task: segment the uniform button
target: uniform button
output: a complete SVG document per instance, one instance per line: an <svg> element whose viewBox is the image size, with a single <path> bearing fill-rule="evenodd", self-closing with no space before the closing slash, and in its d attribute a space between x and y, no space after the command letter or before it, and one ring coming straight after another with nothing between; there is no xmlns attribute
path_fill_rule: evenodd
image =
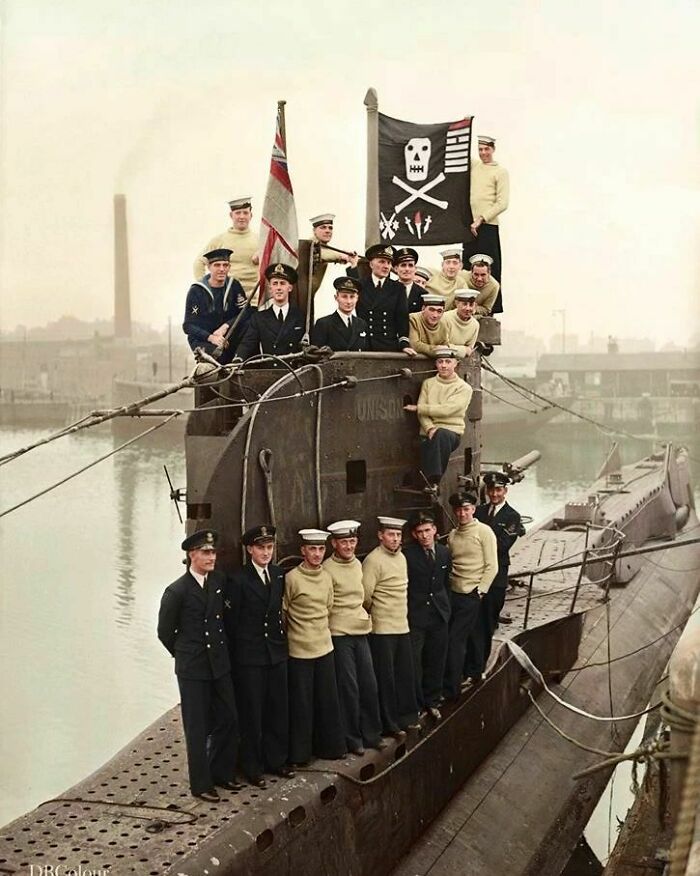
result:
<svg viewBox="0 0 700 876"><path fill-rule="evenodd" d="M208 648L211 648L211 645L209 644L208 643L206 647Z"/></svg>
<svg viewBox="0 0 700 876"><path fill-rule="evenodd" d="M205 636L209 636L209 632L207 631L205 631Z"/></svg>
<svg viewBox="0 0 700 876"><path fill-rule="evenodd" d="M220 615L218 613L216 616L216 619L220 619Z"/></svg>
<svg viewBox="0 0 700 876"><path fill-rule="evenodd" d="M268 635L266 632L264 635L265 639L266 637L267 639Z"/></svg>
<svg viewBox="0 0 700 876"><path fill-rule="evenodd" d="M267 627L268 625L268 624L266 621L264 624L264 627Z"/></svg>

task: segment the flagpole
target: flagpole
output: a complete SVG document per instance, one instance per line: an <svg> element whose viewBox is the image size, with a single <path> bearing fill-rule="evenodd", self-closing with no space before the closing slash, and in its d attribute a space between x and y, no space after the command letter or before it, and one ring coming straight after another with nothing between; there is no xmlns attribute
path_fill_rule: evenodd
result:
<svg viewBox="0 0 700 876"><path fill-rule="evenodd" d="M380 242L379 235L379 192L378 169L378 97L375 88L369 88L364 98L367 114L367 179L366 200L365 243L366 248Z"/></svg>
<svg viewBox="0 0 700 876"><path fill-rule="evenodd" d="M286 133L285 110L286 100L279 100L277 103L280 131L284 146L285 154L287 149L286 140Z"/></svg>

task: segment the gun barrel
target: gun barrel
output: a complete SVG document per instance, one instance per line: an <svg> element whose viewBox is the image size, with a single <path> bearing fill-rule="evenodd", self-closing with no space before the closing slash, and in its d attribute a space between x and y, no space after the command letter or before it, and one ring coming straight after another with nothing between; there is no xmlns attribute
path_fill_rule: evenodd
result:
<svg viewBox="0 0 700 876"><path fill-rule="evenodd" d="M520 472L524 471L539 460L541 458L541 454L538 450L533 450L510 463L507 466L509 472L516 471Z"/></svg>

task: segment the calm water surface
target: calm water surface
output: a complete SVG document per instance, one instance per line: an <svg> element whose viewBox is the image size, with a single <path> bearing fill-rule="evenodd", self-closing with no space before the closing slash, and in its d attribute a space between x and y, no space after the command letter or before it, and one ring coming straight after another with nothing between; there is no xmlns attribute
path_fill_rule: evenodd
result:
<svg viewBox="0 0 700 876"><path fill-rule="evenodd" d="M0 534L3 561L0 603L0 695L2 726L0 741L0 825L58 794L97 768L178 699L171 659L155 637L156 616L162 589L183 571L179 546L183 531L169 497L162 465L167 465L175 486L184 486L184 458L177 440L150 436L58 489L2 519ZM508 496L513 505L536 520L554 511L571 494L595 478L610 442L594 429L564 435L504 436L485 447L486 460L509 460L537 447L543 459ZM0 469L0 510L7 508L117 446L106 424L96 429L45 446ZM0 453L41 438L42 431L0 428ZM625 462L645 455L653 448L650 441L629 441L624 448Z"/></svg>

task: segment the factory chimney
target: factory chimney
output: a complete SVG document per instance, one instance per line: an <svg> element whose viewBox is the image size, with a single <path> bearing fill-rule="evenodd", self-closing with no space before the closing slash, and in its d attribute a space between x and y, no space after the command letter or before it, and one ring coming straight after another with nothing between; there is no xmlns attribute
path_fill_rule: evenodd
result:
<svg viewBox="0 0 700 876"><path fill-rule="evenodd" d="M131 324L129 270L127 227L126 212L126 199L124 194L114 194L114 338L131 338L132 329Z"/></svg>

